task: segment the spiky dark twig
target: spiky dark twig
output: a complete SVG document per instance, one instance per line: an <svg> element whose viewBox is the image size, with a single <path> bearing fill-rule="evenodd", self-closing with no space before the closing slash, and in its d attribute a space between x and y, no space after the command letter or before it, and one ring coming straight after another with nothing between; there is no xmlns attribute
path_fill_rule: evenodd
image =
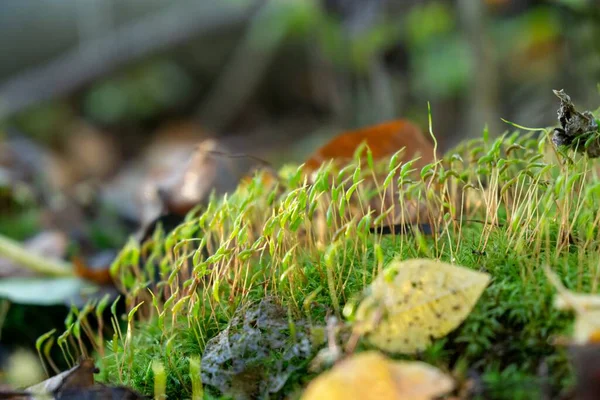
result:
<svg viewBox="0 0 600 400"><path fill-rule="evenodd" d="M598 124L593 115L590 111L577 112L569 96L562 89L553 91L556 96L560 99L560 106L557 113L561 128L555 128L553 134L552 141L557 146L566 146L579 152L587 154L591 158L595 158L600 157L600 136L598 130Z"/></svg>

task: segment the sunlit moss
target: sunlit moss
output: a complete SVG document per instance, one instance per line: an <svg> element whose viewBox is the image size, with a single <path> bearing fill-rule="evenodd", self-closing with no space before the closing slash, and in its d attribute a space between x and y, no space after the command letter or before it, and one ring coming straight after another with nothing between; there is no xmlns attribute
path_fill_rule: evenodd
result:
<svg viewBox="0 0 600 400"><path fill-rule="evenodd" d="M576 158L567 164L551 145L545 132L507 135L493 141L486 138L471 141L448 153L442 162L414 171L399 164L398 156L369 168L370 160L339 171L329 165L320 170L309 184L300 171L287 169L277 180L265 180L261 175L228 197L214 200L205 208L189 215L183 224L165 235L158 231L152 240L141 245L131 242L125 247L113 269L119 277L129 310L145 301L136 312L136 322L122 327L112 340L97 346L102 357L102 380L129 385L146 394L152 394L152 362L158 360L165 366L167 395L174 398L192 397L189 360L200 358L207 342L226 327L237 308L271 294L289 309L291 318L305 318L315 326L324 325L327 314L341 316L344 306L355 298L392 258L432 257L488 272L493 279L469 317L459 328L416 357L453 372L457 380L476 379L481 382L483 397L503 398L506 391L514 398L535 398L543 383L556 392L564 391L573 380L564 350L552 344L552 336L569 333L572 317L552 308L553 290L540 267L546 264L555 269L568 287L582 292L596 291L599 278L598 265L600 205L596 169L590 159ZM415 199L426 211L419 222L429 224L434 236L415 233L400 235L381 235L370 232L372 224L382 224ZM307 371L293 374L281 392L296 395L312 375ZM382 208L368 206L396 186L398 199ZM536 376L542 363L549 369L547 378ZM147 285L160 275L159 285ZM205 397L211 393L211 387L205 387Z"/></svg>

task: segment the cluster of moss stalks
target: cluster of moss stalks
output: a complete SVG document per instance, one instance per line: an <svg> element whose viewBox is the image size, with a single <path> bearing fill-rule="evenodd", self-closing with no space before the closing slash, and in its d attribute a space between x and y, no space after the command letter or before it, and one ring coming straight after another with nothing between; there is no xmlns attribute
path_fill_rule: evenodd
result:
<svg viewBox="0 0 600 400"><path fill-rule="evenodd" d="M392 258L435 258L489 273L493 279L468 318L449 336L436 340L430 348L414 357L450 372L461 383L471 380L471 394L485 398L536 399L546 390L556 397L570 390L574 380L566 349L553 343L552 337L569 334L573 317L552 307L555 291L542 272L545 264L555 270L569 289L584 292L596 292L600 276L600 231L600 184L597 164L592 160L557 150L550 142L547 130L519 131L491 141L486 134L451 151L441 159L417 172L398 155L381 162L374 161L366 148L352 165L337 171L332 165L323 166L310 183L299 168L285 167L275 182L260 174L226 198L212 199L205 208L191 213L183 224L166 234L159 229L147 243L128 242L112 269L119 279L129 313L120 316L112 306L114 335L107 338L102 324L98 330L85 329L88 318L112 307L103 301L69 318L66 331L57 339L67 356L77 350L77 340L86 332L92 337L103 381L126 385L151 396L154 390L152 363L159 360L165 368L166 394L171 398L190 398L194 395L189 363L201 357L207 342L225 328L238 307L269 295L277 297L294 318L306 318L315 326L325 326L327 315L336 315L343 321L343 306L358 295ZM410 203L426 210L419 213L433 232L387 235L372 232L372 227L386 224ZM282 397L296 398L314 374L306 366L292 375L280 393ZM386 198L394 192L392 203L373 201ZM211 388L205 387L204 396L211 399Z"/></svg>

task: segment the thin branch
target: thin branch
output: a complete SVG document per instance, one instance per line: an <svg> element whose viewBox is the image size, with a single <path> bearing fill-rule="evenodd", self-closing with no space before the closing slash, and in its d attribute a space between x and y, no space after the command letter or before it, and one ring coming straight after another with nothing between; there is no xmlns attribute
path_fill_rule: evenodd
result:
<svg viewBox="0 0 600 400"><path fill-rule="evenodd" d="M121 66L164 49L181 44L193 38L220 28L228 27L244 21L256 3L254 0L231 2L232 1L206 2L190 0L144 18L108 33L104 36L84 43L44 65L30 69L15 77L0 84L0 119L4 118L37 103L56 97L68 94L99 77L107 74Z"/></svg>
<svg viewBox="0 0 600 400"><path fill-rule="evenodd" d="M495 47L492 43L487 31L488 19L488 12L485 2L468 0L460 0L456 3L462 30L472 53L473 69L470 79L470 94L468 100L468 105L467 129L469 137L475 137L488 124L490 132L496 133L502 130L497 119L498 111L499 86L498 77L499 72L496 60Z"/></svg>
<svg viewBox="0 0 600 400"><path fill-rule="evenodd" d="M263 77L290 27L290 5L285 2L273 2L265 1L253 16L247 29L234 51L229 62L225 66L203 104L199 107L198 114L202 122L214 131L218 131L222 129L234 118L250 96ZM278 21L274 24L268 21Z"/></svg>

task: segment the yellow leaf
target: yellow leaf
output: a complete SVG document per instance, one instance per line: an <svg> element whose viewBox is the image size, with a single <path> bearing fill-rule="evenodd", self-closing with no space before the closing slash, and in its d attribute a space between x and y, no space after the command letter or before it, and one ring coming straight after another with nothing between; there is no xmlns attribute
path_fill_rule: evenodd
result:
<svg viewBox="0 0 600 400"><path fill-rule="evenodd" d="M445 336L459 325L468 315L478 300L490 279L488 274L433 260L414 259L405 261L394 260L374 281L369 288L367 295L358 307L355 318L355 328L358 333L364 334L369 342L382 350L408 354L423 350L431 344L432 338L439 338Z"/></svg>
<svg viewBox="0 0 600 400"><path fill-rule="evenodd" d="M581 345L591 343L598 343L600 338L600 310L595 310L587 311L587 310L581 313L577 313L573 329L573 343Z"/></svg>
<svg viewBox="0 0 600 400"><path fill-rule="evenodd" d="M547 265L544 269L547 277L551 283L558 291L558 295L555 300L555 308L562 310L574 310L576 313L572 339L574 344L582 345L592 343L600 343L600 295L577 293L569 290L565 288L557 274L551 270Z"/></svg>
<svg viewBox="0 0 600 400"><path fill-rule="evenodd" d="M589 311L600 310L600 295L586 294L582 293L578 293L567 291L569 295L565 297L565 293L559 295L555 300L555 307L560 310L568 310L573 308L573 303L577 304L577 308L581 308L581 311Z"/></svg>
<svg viewBox="0 0 600 400"><path fill-rule="evenodd" d="M300 400L318 400L322 399L333 400L377 400L381 399L400 400L429 400L445 394L454 388L453 380L436 368L423 362L413 361L393 361L375 351L368 351L353 356L339 363L331 370L321 375L310 383Z"/></svg>

